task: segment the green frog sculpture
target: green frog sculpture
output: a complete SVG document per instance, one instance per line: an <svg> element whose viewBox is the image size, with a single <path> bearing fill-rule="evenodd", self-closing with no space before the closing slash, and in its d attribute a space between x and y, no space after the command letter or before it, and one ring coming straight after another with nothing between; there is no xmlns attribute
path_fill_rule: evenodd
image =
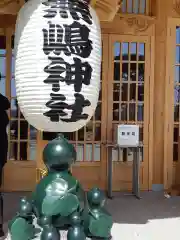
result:
<svg viewBox="0 0 180 240"><path fill-rule="evenodd" d="M33 217L36 219L37 225L41 227L42 230L40 236L40 240L57 240L61 239L60 232L62 230L67 230L67 240L85 240L87 236L93 239L109 239L112 226L112 217L103 209L104 199L102 193L98 188L94 188L86 194L85 193L77 179L73 177L69 169L76 159L76 152L74 146L67 141L61 134L57 138L48 143L43 152L43 160L48 170L48 174L42 178L32 195L31 200L23 199L21 201L20 210L16 217L9 223L9 231L11 236L11 240L30 240L34 238L37 232L35 227L32 225L34 224ZM20 231L22 235L18 235Z"/></svg>
<svg viewBox="0 0 180 240"><path fill-rule="evenodd" d="M84 192L79 182L72 175L69 170L70 166L75 161L76 157L76 152L72 144L69 144L67 140L61 136L52 141L46 146L44 150L43 155L44 162L48 170L48 174L43 178L37 186L35 191L33 195L33 204L37 212L38 218L45 216L52 217L52 222L56 227L60 228L66 225L68 226L70 221L69 217L73 212L78 211L82 211L83 207L84 199Z"/></svg>
<svg viewBox="0 0 180 240"><path fill-rule="evenodd" d="M107 239L111 239L111 230L113 223L111 215L106 211L104 207L105 199L104 195L101 190L97 188L94 188L88 192L87 195L87 203L84 210L84 229L85 233L89 238L106 240Z"/></svg>
<svg viewBox="0 0 180 240"><path fill-rule="evenodd" d="M33 225L33 211L31 202L27 199L26 198L22 198L20 204L20 210L17 214L9 223L9 227L11 236L11 240L22 240L20 239L28 240L33 239L36 233L35 228Z"/></svg>

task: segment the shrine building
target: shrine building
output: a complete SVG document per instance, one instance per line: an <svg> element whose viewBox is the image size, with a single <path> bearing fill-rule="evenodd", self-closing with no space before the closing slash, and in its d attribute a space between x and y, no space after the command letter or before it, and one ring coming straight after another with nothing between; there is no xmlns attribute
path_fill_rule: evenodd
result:
<svg viewBox="0 0 180 240"><path fill-rule="evenodd" d="M101 88L98 105L94 116L85 128L73 133L65 133L66 137L75 145L77 152L77 161L71 171L81 182L86 190L95 185L107 190L108 151L106 147L108 143L116 144L117 124L137 124L140 128L139 138L140 142L140 190L160 190L169 188L172 184L180 183L180 139L179 135L180 115L180 0L92 0L91 4L98 14L101 23L102 39L102 59ZM56 137L55 133L42 132L38 131L27 123L20 111L17 104L14 74L14 38L15 24L18 11L24 3L24 0L0 0L0 7L0 93L6 96L11 101L11 108L8 112L10 121L8 132L9 146L7 163L4 170L2 187L4 191L32 191L43 172L42 155L43 149L48 141ZM133 153L132 148L126 149L112 149L113 170L112 191L130 190L132 185L132 171Z"/></svg>

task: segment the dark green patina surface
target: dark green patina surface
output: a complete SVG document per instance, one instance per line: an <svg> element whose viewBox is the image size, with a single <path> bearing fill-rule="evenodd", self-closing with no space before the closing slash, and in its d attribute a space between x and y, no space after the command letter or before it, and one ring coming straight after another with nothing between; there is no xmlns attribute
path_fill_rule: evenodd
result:
<svg viewBox="0 0 180 240"><path fill-rule="evenodd" d="M37 218L37 223L42 229L40 239L43 240L52 240L61 239L60 232L61 229L68 231L67 236L67 240L83 240L87 237L94 239L111 239L112 217L106 211L104 208L105 197L100 189L94 188L86 194L85 193L77 179L73 177L69 170L71 165L76 161L76 152L73 145L68 142L61 134L57 138L48 143L43 152L43 159L49 173L40 181L32 195L31 199L22 198L20 205L20 209L16 216L9 222L9 229L12 240L30 240L35 237L39 230L34 227L33 218Z"/></svg>

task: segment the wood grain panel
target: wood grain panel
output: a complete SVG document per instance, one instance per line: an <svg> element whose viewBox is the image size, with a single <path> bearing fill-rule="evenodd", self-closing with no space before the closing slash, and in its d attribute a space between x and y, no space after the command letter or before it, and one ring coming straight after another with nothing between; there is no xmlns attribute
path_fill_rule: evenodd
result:
<svg viewBox="0 0 180 240"><path fill-rule="evenodd" d="M5 191L31 191L35 188L36 180L36 163L33 161L8 161L4 168L4 172L3 183L2 189Z"/></svg>

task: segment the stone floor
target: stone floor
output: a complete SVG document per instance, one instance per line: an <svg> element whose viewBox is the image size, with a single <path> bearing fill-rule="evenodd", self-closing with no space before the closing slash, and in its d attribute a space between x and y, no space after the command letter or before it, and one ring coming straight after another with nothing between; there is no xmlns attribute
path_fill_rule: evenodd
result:
<svg viewBox="0 0 180 240"><path fill-rule="evenodd" d="M115 194L114 200L107 200L107 207L113 217L114 221L114 225L112 230L113 240L164 240L172 238L174 240L180 240L180 197L175 197L167 199L162 192L143 192L141 195L143 199L138 200L131 196L124 195L123 193ZM25 195L25 193L5 193L4 198L4 207L5 215L4 220L5 222L4 227L7 232L7 224L8 220L12 218L16 211L18 207L18 203L21 196Z"/></svg>

